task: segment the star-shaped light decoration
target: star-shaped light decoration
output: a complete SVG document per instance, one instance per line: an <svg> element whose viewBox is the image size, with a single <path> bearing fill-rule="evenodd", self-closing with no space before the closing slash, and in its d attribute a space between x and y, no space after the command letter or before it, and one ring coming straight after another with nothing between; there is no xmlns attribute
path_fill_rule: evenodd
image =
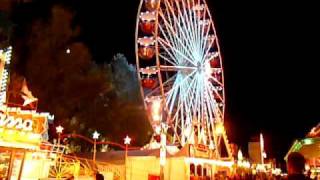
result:
<svg viewBox="0 0 320 180"><path fill-rule="evenodd" d="M28 88L26 80L24 79L21 90L21 95L24 100L23 106L25 106L35 102L39 100L33 96L31 91Z"/></svg>
<svg viewBox="0 0 320 180"><path fill-rule="evenodd" d="M131 138L127 135L124 139L124 144L129 145L131 141Z"/></svg>
<svg viewBox="0 0 320 180"><path fill-rule="evenodd" d="M93 139L98 139L100 135L96 130L93 134Z"/></svg>
<svg viewBox="0 0 320 180"><path fill-rule="evenodd" d="M62 133L64 128L60 125L56 127L56 132L60 134Z"/></svg>
<svg viewBox="0 0 320 180"><path fill-rule="evenodd" d="M22 95L22 97L24 100L23 106L25 106L37 101L39 100L36 98L30 98L26 96Z"/></svg>

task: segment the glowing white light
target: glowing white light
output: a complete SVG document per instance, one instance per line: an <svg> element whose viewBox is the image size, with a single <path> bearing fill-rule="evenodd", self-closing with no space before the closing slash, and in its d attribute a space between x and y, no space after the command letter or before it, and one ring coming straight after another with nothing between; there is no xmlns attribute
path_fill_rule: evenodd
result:
<svg viewBox="0 0 320 180"><path fill-rule="evenodd" d="M164 149L160 149L160 165L164 166L166 162L166 150Z"/></svg>
<svg viewBox="0 0 320 180"><path fill-rule="evenodd" d="M160 134L161 130L161 127L160 126L156 126L155 130L156 134Z"/></svg>
<svg viewBox="0 0 320 180"><path fill-rule="evenodd" d="M263 152L263 158L267 158L267 156L266 152Z"/></svg>
<svg viewBox="0 0 320 180"><path fill-rule="evenodd" d="M243 155L241 150L239 150L238 153L238 161L242 161L243 159Z"/></svg>
<svg viewBox="0 0 320 180"><path fill-rule="evenodd" d="M66 50L67 55L68 54L72 53L71 52L71 51L68 47Z"/></svg>
<svg viewBox="0 0 320 180"><path fill-rule="evenodd" d="M210 159L194 158L185 158L185 160L186 162L191 164L192 163L196 165L203 164L209 164L214 165L227 167L231 167L234 163L233 161L228 161L214 160Z"/></svg>
<svg viewBox="0 0 320 180"><path fill-rule="evenodd" d="M61 125L60 125L56 127L56 132L58 133L62 133L64 129Z"/></svg>
<svg viewBox="0 0 320 180"><path fill-rule="evenodd" d="M1 84L0 95L1 99L0 100L0 104L2 104L6 102L6 94L8 78L9 73L8 72L8 66L5 66L10 64L12 51L12 47L11 46L6 49L2 50L0 50L0 60L4 62L4 66L3 73L1 75Z"/></svg>
<svg viewBox="0 0 320 180"><path fill-rule="evenodd" d="M210 141L209 145L209 149L213 150L214 149L214 145L213 141Z"/></svg>
<svg viewBox="0 0 320 180"><path fill-rule="evenodd" d="M161 101L160 99L156 99L152 101L152 107L151 111L152 117L154 121L161 121Z"/></svg>
<svg viewBox="0 0 320 180"><path fill-rule="evenodd" d="M161 116L159 114L155 114L152 116L154 121L160 121L161 120Z"/></svg>
<svg viewBox="0 0 320 180"><path fill-rule="evenodd" d="M124 144L129 145L131 141L131 138L127 135L124 139Z"/></svg>
<svg viewBox="0 0 320 180"><path fill-rule="evenodd" d="M224 125L223 127L222 123L217 123L215 131L217 135L220 135L224 133Z"/></svg>
<svg viewBox="0 0 320 180"><path fill-rule="evenodd" d="M151 12L145 11L147 12L142 12L140 16L140 18L144 21L152 21L156 20L156 13L155 12Z"/></svg>
<svg viewBox="0 0 320 180"><path fill-rule="evenodd" d="M99 138L100 134L96 131L94 131L93 135L93 139L95 139L95 140Z"/></svg>

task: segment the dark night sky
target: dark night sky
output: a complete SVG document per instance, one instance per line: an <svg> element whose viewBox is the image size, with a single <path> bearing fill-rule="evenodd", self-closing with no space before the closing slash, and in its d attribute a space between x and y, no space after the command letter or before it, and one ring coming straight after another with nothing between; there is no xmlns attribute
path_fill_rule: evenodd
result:
<svg viewBox="0 0 320 180"><path fill-rule="evenodd" d="M316 11L316 5L303 1L294 3L293 1L281 2L274 0L242 1L208 0L209 7L214 18L222 52L224 64L226 96L227 101L226 110L226 116L227 130L231 141L236 142L246 149L246 143L251 136L261 132L265 133L267 144L267 152L278 158L282 158L295 138L302 137L320 120L320 113L318 103L320 99L320 88L318 84L320 75L317 64L320 59L317 55L319 45L318 24L319 11ZM131 63L135 63L134 54L134 37L136 14L139 0L96 1L86 0L65 1L76 10L77 20L82 26L84 34L82 38L89 46L97 62L109 61L115 53L120 52L124 53Z"/></svg>

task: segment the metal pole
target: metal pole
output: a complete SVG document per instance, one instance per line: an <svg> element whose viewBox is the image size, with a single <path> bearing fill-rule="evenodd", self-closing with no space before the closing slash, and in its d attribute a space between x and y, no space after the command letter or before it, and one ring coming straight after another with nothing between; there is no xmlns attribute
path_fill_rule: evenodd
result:
<svg viewBox="0 0 320 180"><path fill-rule="evenodd" d="M61 133L58 133L58 147L60 150L60 143Z"/></svg>
<svg viewBox="0 0 320 180"><path fill-rule="evenodd" d="M127 163L128 149L128 144L126 144L125 155L125 171L124 169L125 175L125 179L127 179L127 173L126 175L127 170L126 172L127 167Z"/></svg>
<svg viewBox="0 0 320 180"><path fill-rule="evenodd" d="M263 155L264 149L264 141L262 133L260 133L260 150L261 162L262 166L264 163L264 159Z"/></svg>
<svg viewBox="0 0 320 180"><path fill-rule="evenodd" d="M160 143L160 180L164 180L164 168L166 161L166 125L163 123L161 123L161 129L160 140L161 138Z"/></svg>
<svg viewBox="0 0 320 180"><path fill-rule="evenodd" d="M20 180L22 176L24 165L26 154L25 150L23 153L23 158L21 164L19 173L18 180Z"/></svg>
<svg viewBox="0 0 320 180"><path fill-rule="evenodd" d="M160 167L160 180L164 180L164 168L162 164Z"/></svg>
<svg viewBox="0 0 320 180"><path fill-rule="evenodd" d="M95 166L96 156L96 139L94 139L94 146L93 159L93 163Z"/></svg>
<svg viewBox="0 0 320 180"><path fill-rule="evenodd" d="M10 162L9 167L8 178L7 176L8 180L11 180L11 178L13 166L15 155L15 151L13 150L11 151Z"/></svg>

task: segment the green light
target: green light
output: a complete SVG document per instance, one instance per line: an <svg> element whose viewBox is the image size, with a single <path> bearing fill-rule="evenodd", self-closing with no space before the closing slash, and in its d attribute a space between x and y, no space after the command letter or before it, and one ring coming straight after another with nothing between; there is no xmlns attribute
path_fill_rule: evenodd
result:
<svg viewBox="0 0 320 180"><path fill-rule="evenodd" d="M307 145L313 144L313 140L311 139L304 139L303 142L306 146Z"/></svg>

